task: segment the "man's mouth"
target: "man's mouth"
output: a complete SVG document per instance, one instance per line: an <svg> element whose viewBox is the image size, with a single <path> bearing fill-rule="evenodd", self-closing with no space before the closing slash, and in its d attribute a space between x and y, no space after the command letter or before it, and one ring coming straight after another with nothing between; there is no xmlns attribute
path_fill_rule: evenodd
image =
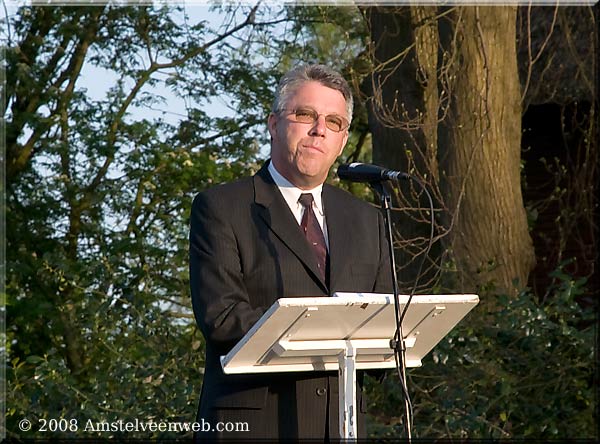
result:
<svg viewBox="0 0 600 444"><path fill-rule="evenodd" d="M310 151L317 151L323 154L324 150L322 147L313 145L303 145L304 148Z"/></svg>

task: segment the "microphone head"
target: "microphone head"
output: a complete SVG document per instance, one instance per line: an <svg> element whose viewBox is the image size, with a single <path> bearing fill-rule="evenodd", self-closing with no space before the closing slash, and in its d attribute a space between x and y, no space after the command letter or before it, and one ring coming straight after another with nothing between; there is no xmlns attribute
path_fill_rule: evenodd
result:
<svg viewBox="0 0 600 444"><path fill-rule="evenodd" d="M340 179L358 182L371 182L386 179L385 175L388 170L378 166L374 165L355 162L356 163L343 164L338 167L337 174Z"/></svg>

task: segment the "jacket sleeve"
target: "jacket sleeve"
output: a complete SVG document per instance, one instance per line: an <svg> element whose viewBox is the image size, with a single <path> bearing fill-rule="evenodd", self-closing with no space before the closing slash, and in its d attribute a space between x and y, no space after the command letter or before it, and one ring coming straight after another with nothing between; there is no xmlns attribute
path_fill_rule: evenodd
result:
<svg viewBox="0 0 600 444"><path fill-rule="evenodd" d="M198 325L208 342L221 354L227 353L262 316L264 309L252 307L247 290L244 284L237 237L232 224L235 214L231 214L231 209L226 206L216 193L200 193L195 198L192 206L190 226L190 252L189 267L192 303L195 317Z"/></svg>

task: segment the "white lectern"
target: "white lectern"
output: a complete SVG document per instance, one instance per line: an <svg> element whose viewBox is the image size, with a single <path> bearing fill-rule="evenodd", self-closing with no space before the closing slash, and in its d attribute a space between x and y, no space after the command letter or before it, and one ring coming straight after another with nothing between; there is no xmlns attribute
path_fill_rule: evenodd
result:
<svg viewBox="0 0 600 444"><path fill-rule="evenodd" d="M303 297L278 299L251 329L226 356L221 356L221 364L226 374L339 370L339 406L340 436L345 439L357 439L356 409L356 369L395 368L394 352L390 347L390 340L396 332L393 295L364 293L337 293L332 297ZM403 328L407 367L421 366L421 360L479 301L478 296L473 294L455 295L414 295L403 322ZM408 300L408 295L400 295L399 301L401 311Z"/></svg>

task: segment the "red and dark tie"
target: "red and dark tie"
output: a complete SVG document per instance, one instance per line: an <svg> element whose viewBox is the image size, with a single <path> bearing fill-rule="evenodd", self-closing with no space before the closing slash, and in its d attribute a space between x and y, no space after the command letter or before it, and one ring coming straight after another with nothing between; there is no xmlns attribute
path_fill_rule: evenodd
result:
<svg viewBox="0 0 600 444"><path fill-rule="evenodd" d="M302 193L298 201L304 207L304 211L300 225L304 233L316 256L318 268L321 272L322 279L327 281L327 266L328 256L327 249L323 232L313 210L313 195L310 193Z"/></svg>

